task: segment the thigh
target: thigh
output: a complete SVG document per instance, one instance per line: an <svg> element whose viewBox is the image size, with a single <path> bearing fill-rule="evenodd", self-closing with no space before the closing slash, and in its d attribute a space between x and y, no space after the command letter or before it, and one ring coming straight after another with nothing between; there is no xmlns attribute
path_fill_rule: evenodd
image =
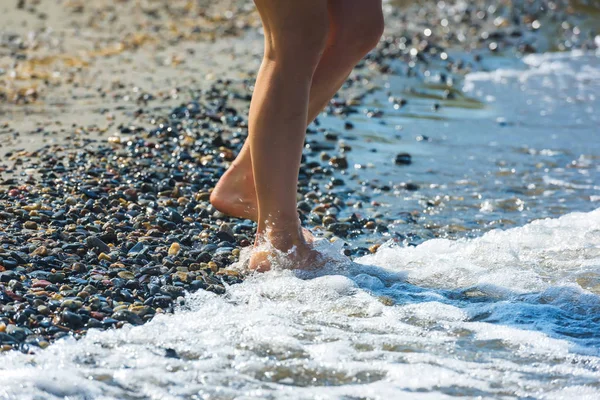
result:
<svg viewBox="0 0 600 400"><path fill-rule="evenodd" d="M381 30L383 25L382 0L328 0L328 9L332 34L344 34L353 33L354 36L358 36L366 31L370 32L377 29Z"/></svg>
<svg viewBox="0 0 600 400"><path fill-rule="evenodd" d="M294 46L310 46L313 42L322 40L327 34L329 26L327 0L254 0L265 29L265 35L269 45L276 49L282 49Z"/></svg>

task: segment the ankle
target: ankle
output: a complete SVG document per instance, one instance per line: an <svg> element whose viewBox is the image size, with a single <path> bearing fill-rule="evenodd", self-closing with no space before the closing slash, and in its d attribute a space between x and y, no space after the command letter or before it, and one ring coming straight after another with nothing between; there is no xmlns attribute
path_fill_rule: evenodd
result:
<svg viewBox="0 0 600 400"><path fill-rule="evenodd" d="M234 172L239 175L241 175L245 177L253 176L252 169L247 167L243 162L239 162L235 159L230 165L228 169L228 171Z"/></svg>
<svg viewBox="0 0 600 400"><path fill-rule="evenodd" d="M257 232L257 238L256 243L259 244L268 243L276 249L282 251L288 251L295 246L302 246L306 244L299 222L296 224L291 224L287 226L283 226L279 224L275 227L268 227L267 229Z"/></svg>

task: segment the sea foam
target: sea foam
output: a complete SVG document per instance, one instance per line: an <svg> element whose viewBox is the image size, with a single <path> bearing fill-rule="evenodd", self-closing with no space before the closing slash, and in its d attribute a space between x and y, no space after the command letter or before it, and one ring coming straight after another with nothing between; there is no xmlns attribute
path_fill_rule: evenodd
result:
<svg viewBox="0 0 600 400"><path fill-rule="evenodd" d="M475 239L456 240L434 239L416 247L384 246L375 254L307 276L293 271L277 271L251 276L242 284L231 286L223 297L201 291L187 296L187 304L172 315L160 315L145 325L104 332L93 330L79 342L67 338L34 355L12 353L1 356L0 395L6 398L33 399L149 398L156 399L203 398L209 399L360 398L443 398L455 395L560 398L597 398L600 394L600 209L587 213L572 213L560 218L535 221L523 227L502 231L493 231Z"/></svg>

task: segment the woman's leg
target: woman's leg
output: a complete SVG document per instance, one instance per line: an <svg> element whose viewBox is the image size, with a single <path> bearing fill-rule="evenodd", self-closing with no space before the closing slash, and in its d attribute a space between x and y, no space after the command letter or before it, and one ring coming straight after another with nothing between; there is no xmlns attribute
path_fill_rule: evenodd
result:
<svg viewBox="0 0 600 400"><path fill-rule="evenodd" d="M331 99L344 83L355 66L365 55L377 45L383 33L384 25L381 0L328 0L328 8L331 27L327 47L320 60L312 82L310 98L308 123L312 122L325 107Z"/></svg>
<svg viewBox="0 0 600 400"><path fill-rule="evenodd" d="M256 245L268 243L275 249L283 252L294 251L287 257L297 268L310 267L316 255L303 238L296 203L298 175L305 133L311 84L315 70L325 48L329 27L325 0L255 0L265 31L265 53L257 78L249 114L249 144L258 208L258 223ZM254 252L250 262L250 269L265 270L270 268L269 257L273 250Z"/></svg>
<svg viewBox="0 0 600 400"><path fill-rule="evenodd" d="M307 124L314 120L345 81L350 72L363 56L377 44L383 32L383 18L380 0L329 0L327 4L330 26L326 48L315 71L311 85ZM258 221L258 211L249 141L247 141L236 159L217 185L211 196L211 202L218 209L229 215Z"/></svg>

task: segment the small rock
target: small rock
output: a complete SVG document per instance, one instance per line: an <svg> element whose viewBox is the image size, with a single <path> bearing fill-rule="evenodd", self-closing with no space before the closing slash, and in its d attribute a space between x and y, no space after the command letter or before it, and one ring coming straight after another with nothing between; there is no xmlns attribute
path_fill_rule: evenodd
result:
<svg viewBox="0 0 600 400"><path fill-rule="evenodd" d="M128 252L128 256L135 257L139 255L144 254L148 249L148 247L144 245L145 244L141 242L137 242Z"/></svg>
<svg viewBox="0 0 600 400"><path fill-rule="evenodd" d="M47 248L45 246L41 246L37 248L31 253L34 256L39 256L43 257L47 256L48 252Z"/></svg>
<svg viewBox="0 0 600 400"><path fill-rule="evenodd" d="M399 153L395 158L395 164L398 165L410 165L412 162L412 158L410 154L408 153Z"/></svg>
<svg viewBox="0 0 600 400"><path fill-rule="evenodd" d="M38 313L42 314L43 315L48 315L52 312L51 311L48 306L43 305L39 305L37 309Z"/></svg>
<svg viewBox="0 0 600 400"><path fill-rule="evenodd" d="M124 190L123 194L125 195L128 200L132 201L136 201L138 198L137 191L133 188L129 188L125 190Z"/></svg>
<svg viewBox="0 0 600 400"><path fill-rule="evenodd" d="M95 318L90 318L86 324L86 327L89 328L103 328L104 326L104 324L102 322Z"/></svg>
<svg viewBox="0 0 600 400"><path fill-rule="evenodd" d="M81 308L83 304L84 303L80 300L68 299L61 304L61 308L67 308L71 310L77 310Z"/></svg>
<svg viewBox="0 0 600 400"><path fill-rule="evenodd" d="M176 243L172 243L168 251L168 254L171 255L176 255L178 254L180 250L180 246L179 244L175 242Z"/></svg>
<svg viewBox="0 0 600 400"><path fill-rule="evenodd" d="M14 337L8 334L0 332L0 344L7 345L13 345L18 343L18 340Z"/></svg>
<svg viewBox="0 0 600 400"><path fill-rule="evenodd" d="M377 244L373 245L369 247L369 251L374 254L375 253L376 253L378 249L381 245L382 244Z"/></svg>
<svg viewBox="0 0 600 400"><path fill-rule="evenodd" d="M132 312L127 310L119 310L121 311L115 312L111 317L118 321L124 321L128 322L133 325L139 325L143 324L143 320L139 316Z"/></svg>
<svg viewBox="0 0 600 400"><path fill-rule="evenodd" d="M13 271L6 271L0 273L0 282L3 283L7 283L12 280L15 279L19 279L19 274Z"/></svg>
<svg viewBox="0 0 600 400"><path fill-rule="evenodd" d="M336 134L332 132L326 132L324 135L325 139L328 140L333 141L337 141L339 135Z"/></svg>
<svg viewBox="0 0 600 400"><path fill-rule="evenodd" d="M204 282L200 280L195 280L191 282L190 286L192 290L197 291L195 290L205 289L207 288L207 284Z"/></svg>
<svg viewBox="0 0 600 400"><path fill-rule="evenodd" d="M235 237L233 236L229 233L225 231L221 231L217 233L216 236L220 241L224 242L235 243Z"/></svg>
<svg viewBox="0 0 600 400"><path fill-rule="evenodd" d="M3 267L7 269L13 269L17 267L18 265L17 261L12 259L6 259L2 261L2 263Z"/></svg>
<svg viewBox="0 0 600 400"><path fill-rule="evenodd" d="M179 359L180 358L176 351L174 349L168 348L166 349L165 350L165 356L166 358L170 358Z"/></svg>
<svg viewBox="0 0 600 400"><path fill-rule="evenodd" d="M111 251L110 247L104 242L99 238L94 236L93 236L86 238L86 243L88 247L88 248L95 249L103 253L107 253Z"/></svg>
<svg viewBox="0 0 600 400"><path fill-rule="evenodd" d="M329 215L323 218L323 225L327 226L332 224L336 222L336 220L334 216Z"/></svg>
<svg viewBox="0 0 600 400"><path fill-rule="evenodd" d="M128 271L120 271L117 275L119 276L117 277L128 280L134 279L134 274Z"/></svg>
<svg viewBox="0 0 600 400"><path fill-rule="evenodd" d="M140 317L143 317L147 315L151 315L155 313L155 312L151 307L147 306L137 306L131 308L130 311L134 313Z"/></svg>
<svg viewBox="0 0 600 400"><path fill-rule="evenodd" d="M38 280L33 283L32 287L37 288L45 288L50 285L52 283L46 280Z"/></svg>
<svg viewBox="0 0 600 400"><path fill-rule="evenodd" d="M343 237L347 236L348 233L351 228L350 224L346 223L333 223L328 226L327 230L334 233L336 235Z"/></svg>
<svg viewBox="0 0 600 400"><path fill-rule="evenodd" d="M152 302L152 306L155 307L165 308L172 304L173 300L170 296L162 295L158 295L153 298Z"/></svg>
<svg viewBox="0 0 600 400"><path fill-rule="evenodd" d="M348 167L348 162L345 156L338 156L334 157L329 160L329 165L333 166L334 168L343 169L347 169Z"/></svg>
<svg viewBox="0 0 600 400"><path fill-rule="evenodd" d="M112 258L107 254L103 252L99 254L98 259L100 261L112 261Z"/></svg>
<svg viewBox="0 0 600 400"><path fill-rule="evenodd" d="M23 225L25 229L36 230L38 229L38 226L36 222L34 221L26 221Z"/></svg>
<svg viewBox="0 0 600 400"><path fill-rule="evenodd" d="M407 190L410 191L416 191L420 188L419 187L417 184L409 182L402 184L402 187Z"/></svg>
<svg viewBox="0 0 600 400"><path fill-rule="evenodd" d="M66 325L75 329L80 329L83 325L83 321L82 317L78 314L71 311L66 310L62 312L61 317L62 322Z"/></svg>

